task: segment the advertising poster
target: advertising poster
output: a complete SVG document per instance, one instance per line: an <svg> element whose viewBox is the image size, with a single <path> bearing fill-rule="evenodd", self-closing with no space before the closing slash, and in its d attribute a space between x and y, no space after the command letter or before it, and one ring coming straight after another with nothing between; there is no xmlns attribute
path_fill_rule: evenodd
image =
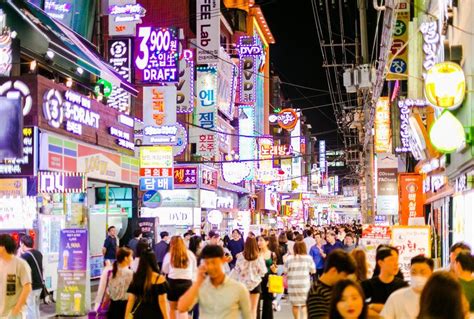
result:
<svg viewBox="0 0 474 319"><path fill-rule="evenodd" d="M366 254L367 260L370 265L369 271L375 270L376 250L379 245L389 245L391 237L391 230L390 226L372 225L368 224L364 224L362 227L362 236L360 239L359 244L364 250Z"/></svg>
<svg viewBox="0 0 474 319"><path fill-rule="evenodd" d="M87 233L87 229L62 229L60 236L60 245L59 249L60 261L58 267L59 270L82 271L86 271L87 269L88 240Z"/></svg>
<svg viewBox="0 0 474 319"><path fill-rule="evenodd" d="M86 271L58 271L58 287L56 301L56 310L58 314L70 316L80 316L86 313Z"/></svg>
<svg viewBox="0 0 474 319"><path fill-rule="evenodd" d="M400 268L403 273L405 280L409 280L410 276L411 259L418 255L423 255L429 258L431 257L431 241L430 226L393 226L392 229L391 240L391 244L399 250L399 260Z"/></svg>
<svg viewBox="0 0 474 319"><path fill-rule="evenodd" d="M408 225L410 218L424 217L423 206L424 202L423 185L423 180L422 175L414 173L401 173L398 180L400 209L399 210L399 225Z"/></svg>
<svg viewBox="0 0 474 319"><path fill-rule="evenodd" d="M196 0L196 30L197 42L196 46L197 56L196 60L198 64L208 64L217 63L219 59L220 37L220 14L215 14L220 12L220 0Z"/></svg>

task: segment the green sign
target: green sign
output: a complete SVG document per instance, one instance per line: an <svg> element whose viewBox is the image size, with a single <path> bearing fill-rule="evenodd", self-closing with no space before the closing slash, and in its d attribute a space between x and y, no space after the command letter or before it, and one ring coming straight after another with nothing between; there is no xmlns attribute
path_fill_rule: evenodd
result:
<svg viewBox="0 0 474 319"><path fill-rule="evenodd" d="M94 88L94 91L96 95L99 95L101 93L100 90L100 85L103 85L104 89L103 95L108 98L111 94L113 89L112 88L112 84L109 82L103 79L99 79L97 82L97 84Z"/></svg>
<svg viewBox="0 0 474 319"><path fill-rule="evenodd" d="M58 271L58 288L56 300L56 311L58 314L70 316L82 316L86 314L86 271Z"/></svg>

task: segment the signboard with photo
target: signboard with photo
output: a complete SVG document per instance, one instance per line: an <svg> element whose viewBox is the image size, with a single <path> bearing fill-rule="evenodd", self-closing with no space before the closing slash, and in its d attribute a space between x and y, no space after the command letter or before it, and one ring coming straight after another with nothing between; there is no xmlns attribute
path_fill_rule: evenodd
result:
<svg viewBox="0 0 474 319"><path fill-rule="evenodd" d="M359 246L364 249L370 267L369 271L375 270L376 250L379 245L389 245L391 237L391 230L390 226L372 225L368 224L364 224L362 227L362 236L359 241Z"/></svg>

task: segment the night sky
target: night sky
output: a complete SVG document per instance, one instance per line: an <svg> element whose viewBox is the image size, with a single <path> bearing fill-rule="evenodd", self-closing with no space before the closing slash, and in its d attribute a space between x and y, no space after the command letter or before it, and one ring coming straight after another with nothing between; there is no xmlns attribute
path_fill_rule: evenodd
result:
<svg viewBox="0 0 474 319"><path fill-rule="evenodd" d="M317 34L310 0L298 0L294 1L282 0L261 0L255 2L261 6L267 21L274 36L276 43L270 46L270 57L273 68L283 81L313 88L314 90L299 88L283 85L284 94L292 102L294 107L303 109L303 115L312 126L312 133L324 132L336 129L335 117L331 104L322 108L304 111L308 107L330 104L330 99L328 93L328 86L324 69L320 45ZM333 18L332 25L332 32L339 32L338 6L341 2L344 14L344 26L347 42L354 42L356 20L358 19L357 0L317 0L321 16L324 20L322 24L325 36L329 34L323 6L327 3ZM342 148L342 139L334 132L323 135L317 135L317 139L326 139L329 148ZM371 34L375 28L375 21L376 17L373 9L369 5L369 39L372 38ZM349 56L350 62L355 62L353 57ZM339 37L334 40L339 42ZM338 57L339 63L342 58Z"/></svg>

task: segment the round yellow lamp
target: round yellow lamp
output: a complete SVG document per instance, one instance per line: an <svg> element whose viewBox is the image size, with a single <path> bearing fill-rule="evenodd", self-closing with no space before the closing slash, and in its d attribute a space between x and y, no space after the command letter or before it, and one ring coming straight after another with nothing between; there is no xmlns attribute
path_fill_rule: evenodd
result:
<svg viewBox="0 0 474 319"><path fill-rule="evenodd" d="M463 125L449 110L445 110L432 126L429 133L430 140L433 146L439 151L443 153L451 153L455 151L464 145L466 141L465 139L466 137Z"/></svg>
<svg viewBox="0 0 474 319"><path fill-rule="evenodd" d="M441 62L432 67L427 73L425 83L425 95L428 101L434 106L441 107L447 109L452 110L460 106L464 99L466 88L466 83L464 73L462 69L458 64L451 62Z"/></svg>

